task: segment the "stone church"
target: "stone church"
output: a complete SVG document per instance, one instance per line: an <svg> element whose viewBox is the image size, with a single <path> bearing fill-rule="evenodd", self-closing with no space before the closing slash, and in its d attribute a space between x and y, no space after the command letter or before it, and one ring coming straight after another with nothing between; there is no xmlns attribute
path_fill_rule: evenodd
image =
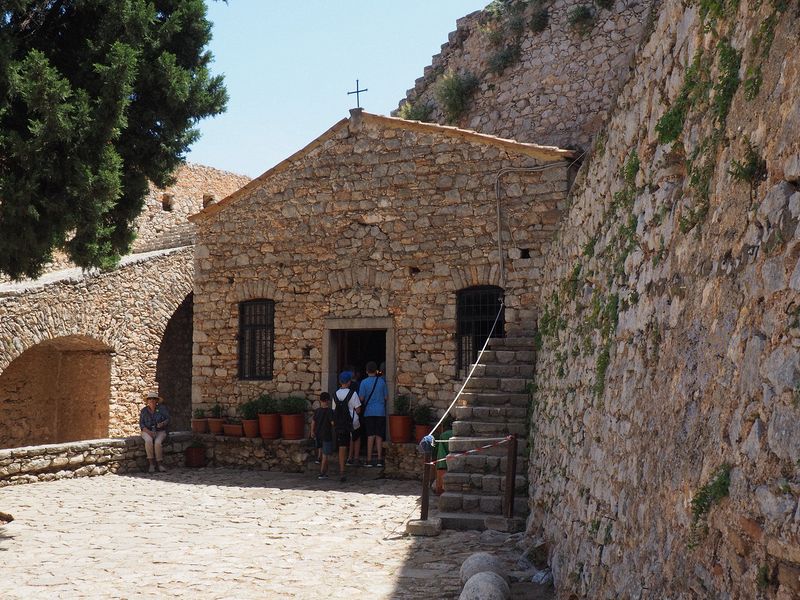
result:
<svg viewBox="0 0 800 600"><path fill-rule="evenodd" d="M336 373L348 365L363 370L366 361L385 362L390 395L407 394L418 404L446 408L499 312L498 332L530 333L535 327L534 314L546 243L552 238L566 200L572 151L518 142L446 126L375 115L354 108L349 119L343 119L310 144L231 195L190 218L196 225L192 405L206 408L218 402L232 413L237 405L264 392L280 396L293 394L311 397L336 387Z"/></svg>

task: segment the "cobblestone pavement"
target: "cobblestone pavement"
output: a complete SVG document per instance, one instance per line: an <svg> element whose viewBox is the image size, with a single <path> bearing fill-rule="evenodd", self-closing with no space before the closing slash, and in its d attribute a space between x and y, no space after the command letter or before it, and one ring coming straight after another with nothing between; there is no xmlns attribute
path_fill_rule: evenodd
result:
<svg viewBox="0 0 800 600"><path fill-rule="evenodd" d="M352 476L345 484L335 479L320 482L312 474L284 474L208 468L197 470L178 469L161 475L106 476L13 486L0 489L0 508L16 519L0 529L0 598L317 598L457 598L460 590L459 567L466 557L478 550L493 551L511 563L519 554L516 543L520 537L494 532L445 532L434 538L404 536L404 521L418 516L419 483Z"/></svg>

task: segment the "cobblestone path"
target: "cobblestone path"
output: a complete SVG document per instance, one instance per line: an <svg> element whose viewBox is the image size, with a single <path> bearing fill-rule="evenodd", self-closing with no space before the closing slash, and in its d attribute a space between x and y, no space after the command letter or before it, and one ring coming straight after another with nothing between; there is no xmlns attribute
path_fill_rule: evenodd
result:
<svg viewBox="0 0 800 600"><path fill-rule="evenodd" d="M318 481L314 476L216 469L176 470L161 475L103 476L0 488L0 508L16 519L0 529L0 598L281 598L457 598L460 588L458 578L460 563L474 551L489 550L511 561L519 554L515 538L496 532L444 532L434 539L403 536L405 519L417 516L418 483L354 477L342 484L338 480Z"/></svg>

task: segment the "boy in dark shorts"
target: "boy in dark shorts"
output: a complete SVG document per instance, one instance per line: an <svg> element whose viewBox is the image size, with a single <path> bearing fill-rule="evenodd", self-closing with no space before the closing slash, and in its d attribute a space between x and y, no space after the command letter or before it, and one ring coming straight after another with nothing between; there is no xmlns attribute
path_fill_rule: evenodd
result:
<svg viewBox="0 0 800 600"><path fill-rule="evenodd" d="M330 395L327 391L320 394L320 408L315 410L313 417L312 437L315 439L317 447L321 449L320 468L319 479L327 479L329 456L333 454L334 417L332 409L330 407Z"/></svg>

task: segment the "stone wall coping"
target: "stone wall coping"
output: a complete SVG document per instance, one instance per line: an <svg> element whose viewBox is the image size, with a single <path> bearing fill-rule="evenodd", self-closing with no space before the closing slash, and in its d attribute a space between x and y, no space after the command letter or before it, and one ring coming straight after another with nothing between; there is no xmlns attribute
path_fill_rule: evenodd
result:
<svg viewBox="0 0 800 600"><path fill-rule="evenodd" d="M13 296L39 290L54 284L63 283L75 284L92 277L103 275L102 271L96 269L84 270L78 267L49 272L35 280L25 280L0 284L0 297L7 296ZM132 254L122 257L118 265L114 271L184 250L193 246L182 246L171 248L162 249L136 254Z"/></svg>
<svg viewBox="0 0 800 600"><path fill-rule="evenodd" d="M100 448L124 448L138 445L144 442L140 436L131 436L123 438L102 438L98 439L20 447L5 449L0 449L0 460L11 458L24 458L45 455L75 452L82 452ZM169 432L168 441L179 442L186 441L192 438L192 432Z"/></svg>
<svg viewBox="0 0 800 600"><path fill-rule="evenodd" d="M459 139L467 142L495 146L507 151L545 161L555 162L576 157L576 152L552 146L546 146L521 142L450 126L406 120L395 117L389 117L365 112L355 108L351 113L352 117L342 119L313 141L225 198L188 217L189 221L195 223L206 219L218 213L227 206L258 188L272 177L289 169L299 160L337 135L344 127L349 126L353 132L364 122L388 129L401 129Z"/></svg>

